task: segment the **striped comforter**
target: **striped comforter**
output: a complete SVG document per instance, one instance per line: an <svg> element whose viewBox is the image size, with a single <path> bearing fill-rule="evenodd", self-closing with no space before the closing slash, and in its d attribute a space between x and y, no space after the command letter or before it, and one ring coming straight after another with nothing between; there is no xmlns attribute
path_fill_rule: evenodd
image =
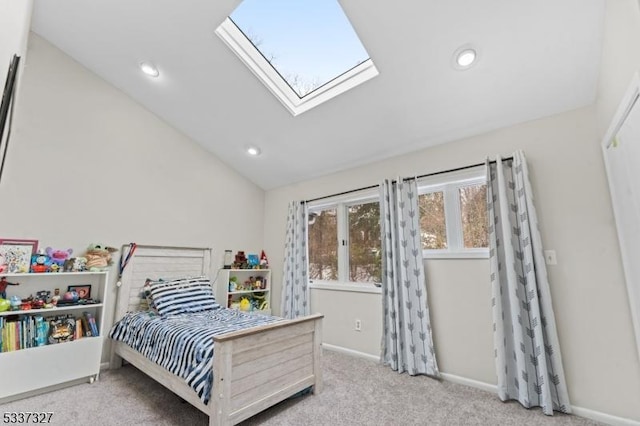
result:
<svg viewBox="0 0 640 426"><path fill-rule="evenodd" d="M253 315L230 309L220 308L215 310L161 317L149 311L127 313L122 319L116 322L110 331L109 337L125 343L138 351L149 359L185 380L194 390L205 404L209 401L213 376L212 366L214 349L213 337L219 335L281 320L281 318L263 315Z"/></svg>

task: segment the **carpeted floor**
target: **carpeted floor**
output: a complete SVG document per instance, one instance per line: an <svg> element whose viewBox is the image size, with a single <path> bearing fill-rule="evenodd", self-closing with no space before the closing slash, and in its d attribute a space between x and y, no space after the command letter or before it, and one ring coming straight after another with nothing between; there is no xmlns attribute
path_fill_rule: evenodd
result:
<svg viewBox="0 0 640 426"><path fill-rule="evenodd" d="M567 425L598 425L599 423L575 416L562 415L546 416L538 409L527 410L515 402L503 403L494 394L465 386L420 376L416 377L396 373L374 362L325 350L323 355L324 391L319 395L308 395L290 399L242 423L243 426L262 425L284 426L317 425ZM108 370L101 373L100 380L93 384L83 384L35 397L17 401L1 406L0 412L29 411L53 411L52 425L202 425L207 426L209 418L130 365L117 370Z"/></svg>

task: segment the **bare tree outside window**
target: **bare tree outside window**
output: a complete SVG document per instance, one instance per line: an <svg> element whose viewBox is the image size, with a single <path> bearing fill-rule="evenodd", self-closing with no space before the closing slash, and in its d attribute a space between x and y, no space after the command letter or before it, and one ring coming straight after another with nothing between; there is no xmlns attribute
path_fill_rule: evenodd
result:
<svg viewBox="0 0 640 426"><path fill-rule="evenodd" d="M349 239L349 280L353 282L368 282L381 283L381 249L380 226L380 207L379 202L368 203L355 205L348 207Z"/></svg>
<svg viewBox="0 0 640 426"><path fill-rule="evenodd" d="M486 199L486 184L463 187L459 189L460 203L464 245L465 248L484 248L488 247L488 229Z"/></svg>
<svg viewBox="0 0 640 426"><path fill-rule="evenodd" d="M446 224L444 204L444 192L441 191L437 192L433 192L419 195L418 202L420 213L420 221L422 248L429 250L447 249L447 243Z"/></svg>
<svg viewBox="0 0 640 426"><path fill-rule="evenodd" d="M324 280L338 280L338 250L337 227L337 211L335 208L311 213L309 214L308 231L309 267L309 275L311 279Z"/></svg>
<svg viewBox="0 0 640 426"><path fill-rule="evenodd" d="M319 210L314 210L309 214L308 231L309 257L309 271L310 279L321 281L332 281L358 283L373 283L377 284L381 282L381 268L380 207L378 200L374 202L364 202L357 204L340 204L336 207Z"/></svg>

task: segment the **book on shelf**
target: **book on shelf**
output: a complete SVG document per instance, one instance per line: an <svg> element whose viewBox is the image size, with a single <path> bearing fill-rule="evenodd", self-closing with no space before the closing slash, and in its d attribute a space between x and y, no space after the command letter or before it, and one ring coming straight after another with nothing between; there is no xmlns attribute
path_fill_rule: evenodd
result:
<svg viewBox="0 0 640 426"><path fill-rule="evenodd" d="M99 332L95 318L92 313L87 311L83 311L83 318L84 320L83 325L85 328L85 336L91 336L95 337L99 336Z"/></svg>
<svg viewBox="0 0 640 426"><path fill-rule="evenodd" d="M84 337L84 332L83 323L81 318L76 318L75 321L75 327L74 340L77 340L83 337Z"/></svg>
<svg viewBox="0 0 640 426"><path fill-rule="evenodd" d="M0 317L0 352L6 352L71 341L87 336L99 336L99 330L94 315L88 311L77 317L72 314L64 314L44 317L40 314L32 315L19 314Z"/></svg>
<svg viewBox="0 0 640 426"><path fill-rule="evenodd" d="M75 318L70 314L66 315L60 315L48 318L49 328L48 343L53 344L71 341L74 339L75 323Z"/></svg>

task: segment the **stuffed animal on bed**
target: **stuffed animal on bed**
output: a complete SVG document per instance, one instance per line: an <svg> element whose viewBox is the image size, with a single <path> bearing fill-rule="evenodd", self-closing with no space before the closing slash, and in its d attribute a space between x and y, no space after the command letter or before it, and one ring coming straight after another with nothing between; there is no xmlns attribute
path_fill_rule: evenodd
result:
<svg viewBox="0 0 640 426"><path fill-rule="evenodd" d="M88 248L84 256L86 259L86 269L90 271L102 271L107 269L112 263L111 253L119 251L115 248L98 244L91 244Z"/></svg>

